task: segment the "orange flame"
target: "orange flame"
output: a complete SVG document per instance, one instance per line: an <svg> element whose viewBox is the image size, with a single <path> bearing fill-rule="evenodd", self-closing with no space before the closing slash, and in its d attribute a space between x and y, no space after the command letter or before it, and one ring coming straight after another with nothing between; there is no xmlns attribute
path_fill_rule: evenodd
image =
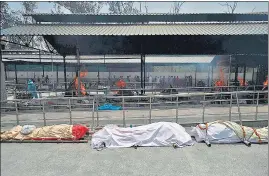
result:
<svg viewBox="0 0 269 176"><path fill-rule="evenodd" d="M83 83L81 81L80 83L80 88L81 94L85 96L86 94L86 89ZM78 89L78 77L76 77L74 78L75 82L73 83L75 83L75 87L77 91ZM87 73L86 71L82 71L81 73L80 71L80 77L84 77L88 74ZM76 93L77 95L77 92Z"/></svg>
<svg viewBox="0 0 269 176"><path fill-rule="evenodd" d="M121 79L116 83L117 87L122 88L126 87L126 83Z"/></svg>
<svg viewBox="0 0 269 176"><path fill-rule="evenodd" d="M267 74L266 80L263 82L264 88L268 86L268 76Z"/></svg>
<svg viewBox="0 0 269 176"><path fill-rule="evenodd" d="M243 77L242 79L239 75L238 78L238 79L240 83L240 86L247 86L248 85L246 81L245 80L245 85L244 82Z"/></svg>
<svg viewBox="0 0 269 176"><path fill-rule="evenodd" d="M220 79L215 82L215 86L218 87L225 86L224 75L222 68L220 67L219 73L220 77Z"/></svg>

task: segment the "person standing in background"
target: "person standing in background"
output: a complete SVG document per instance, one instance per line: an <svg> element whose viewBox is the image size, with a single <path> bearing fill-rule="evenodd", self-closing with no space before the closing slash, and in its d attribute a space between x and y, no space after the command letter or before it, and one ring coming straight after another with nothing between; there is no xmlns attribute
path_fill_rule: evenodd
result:
<svg viewBox="0 0 269 176"><path fill-rule="evenodd" d="M152 81L152 76L150 74L149 78L149 82L151 85Z"/></svg>

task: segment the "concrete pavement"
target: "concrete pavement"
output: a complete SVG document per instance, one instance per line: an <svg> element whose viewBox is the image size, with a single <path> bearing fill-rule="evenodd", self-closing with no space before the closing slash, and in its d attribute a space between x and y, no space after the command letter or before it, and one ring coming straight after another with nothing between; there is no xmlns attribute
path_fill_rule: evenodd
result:
<svg viewBox="0 0 269 176"><path fill-rule="evenodd" d="M102 151L98 151L91 149L89 144L7 144L5 143L1 145L1 176L60 176L71 176L75 175L80 176L87 176L91 175L96 176L160 176L244 176L252 176L256 175L260 176L264 176L268 175L268 145L252 145L251 148L241 144L231 145L213 145L210 149L203 143L192 146L179 149L174 149L169 147L147 148L139 148L136 150L132 148L114 149L106 149Z"/></svg>
<svg viewBox="0 0 269 176"><path fill-rule="evenodd" d="M123 124L123 115L125 115L125 120L126 124L145 124L149 123L150 115L150 110L142 109L140 110L132 110L118 111L103 111L95 112L94 119L94 124L97 125L97 114L98 116L99 125L114 124ZM202 122L202 116L203 109L201 108L193 107L180 107L178 110L178 121L180 124L189 123L197 123ZM71 122L70 121L70 114L68 110L69 109L56 111L52 109L47 109L45 114L46 120L47 125L67 123ZM208 121L221 120L229 120L229 107L206 107L204 119L206 123ZM40 126L44 125L43 115L42 111L29 111L25 113L19 112L19 118L20 124L35 124L36 126ZM152 109L151 114L151 122L163 121L176 122L176 109ZM93 121L92 115L92 111L90 110L78 111L72 111L72 123L78 123L87 124L91 125ZM256 106L248 106L247 107L241 106L240 109L241 115L243 120L255 120ZM2 127L12 126L16 125L16 116L14 112L7 114L1 114L1 123ZM268 105L261 105L258 109L258 120L268 120ZM231 111L232 115L231 116L233 121L239 120L239 115L237 107L233 106Z"/></svg>

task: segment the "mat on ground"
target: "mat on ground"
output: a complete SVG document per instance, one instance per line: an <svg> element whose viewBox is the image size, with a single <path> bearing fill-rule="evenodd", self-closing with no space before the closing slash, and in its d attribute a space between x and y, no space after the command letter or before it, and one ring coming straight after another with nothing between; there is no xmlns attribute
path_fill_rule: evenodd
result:
<svg viewBox="0 0 269 176"><path fill-rule="evenodd" d="M193 145L193 142L190 135L186 132L184 127L176 123L166 122L157 122L159 123L154 123L146 125L135 127L122 128L115 125L108 125L104 127L104 128L93 134L91 144L93 149L98 149L106 147L107 148L134 147L140 146L143 147L161 147L166 146L181 147Z"/></svg>
<svg viewBox="0 0 269 176"><path fill-rule="evenodd" d="M117 106L110 104L105 104L103 105L99 107L98 106L98 110L120 110L123 108L121 106Z"/></svg>
<svg viewBox="0 0 269 176"><path fill-rule="evenodd" d="M203 124L199 124L191 130L191 136L194 136L197 142L203 142L208 141L211 143L237 143L245 141L247 141L251 143L268 143L268 127L261 128L257 128L257 129L245 126L242 126L234 122L228 121L215 121L209 123Z"/></svg>
<svg viewBox="0 0 269 176"><path fill-rule="evenodd" d="M26 128L22 126L18 125L19 126L14 127L10 130L3 132L1 132L1 141L10 140L78 140L84 137L88 131L88 127L81 125L71 125L61 124L63 125L43 126L45 127L35 128L31 128L32 130L26 134L24 132Z"/></svg>

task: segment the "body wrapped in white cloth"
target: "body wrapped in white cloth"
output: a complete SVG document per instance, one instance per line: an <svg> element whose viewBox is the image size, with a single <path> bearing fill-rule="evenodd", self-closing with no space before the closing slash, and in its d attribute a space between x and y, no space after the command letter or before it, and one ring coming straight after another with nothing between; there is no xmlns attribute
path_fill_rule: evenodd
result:
<svg viewBox="0 0 269 176"><path fill-rule="evenodd" d="M217 121L213 122L204 124L200 124L193 128L191 132L191 136L194 136L197 142L209 141L211 143L236 143L240 142L247 141L251 143L268 143L268 127L261 128L257 129L245 126L242 126L234 122L226 121Z"/></svg>
<svg viewBox="0 0 269 176"><path fill-rule="evenodd" d="M135 127L122 128L115 125L108 125L99 131L92 135L92 148L97 149L103 145L103 147L112 148L126 147L139 146L143 147L166 146L171 146L182 147L190 145L194 145L190 135L185 131L185 128L176 123L166 122L159 122L157 123L152 123L152 124Z"/></svg>

